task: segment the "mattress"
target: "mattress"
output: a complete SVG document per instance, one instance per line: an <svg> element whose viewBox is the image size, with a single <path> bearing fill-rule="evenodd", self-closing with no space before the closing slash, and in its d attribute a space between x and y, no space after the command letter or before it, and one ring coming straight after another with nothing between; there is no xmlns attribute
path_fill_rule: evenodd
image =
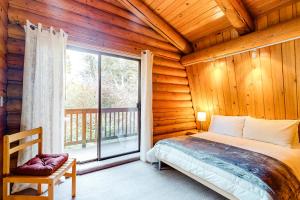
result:
<svg viewBox="0 0 300 200"><path fill-rule="evenodd" d="M149 153L148 157L150 161L160 160L166 162L183 170L192 176L197 177L207 182L239 199L255 200L256 199L266 200L273 199L268 192L264 190L256 184L250 182L224 170L201 161L186 153L170 146L162 144L157 144ZM235 137L216 134L208 132L196 134L191 137L203 139L228 145L259 153L273 158L287 165L298 180L300 180L300 149L293 149L267 143Z"/></svg>

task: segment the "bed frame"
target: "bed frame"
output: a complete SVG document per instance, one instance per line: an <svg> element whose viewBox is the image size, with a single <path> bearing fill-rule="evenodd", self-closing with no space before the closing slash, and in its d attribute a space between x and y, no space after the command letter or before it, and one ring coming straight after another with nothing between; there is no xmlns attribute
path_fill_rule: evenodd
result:
<svg viewBox="0 0 300 200"><path fill-rule="evenodd" d="M161 170L162 163L164 163L180 172L193 179L207 187L211 189L225 197L229 199L230 200L239 200L238 198L227 192L218 187L203 179L190 173L175 165L167 161L163 160L159 160L158 165L158 169Z"/></svg>
<svg viewBox="0 0 300 200"><path fill-rule="evenodd" d="M30 130L21 132L15 134L9 135L4 136L4 150L4 161L3 172L4 176L3 181L3 200L11 200L9 199L18 200L54 200L54 186L58 183L60 178L63 176L72 178L72 197L76 197L76 159L70 158L58 169L54 173L49 176L17 176L10 173L10 155L14 153L22 150L35 144L38 144L38 153L42 154L42 127ZM37 194L40 195L42 194L42 184L48 185L48 196L39 196L17 195L10 195L10 183L32 183L38 185L38 189ZM38 138L27 142L11 148L11 143L19 141L25 138L37 134ZM68 171L71 170L71 172Z"/></svg>

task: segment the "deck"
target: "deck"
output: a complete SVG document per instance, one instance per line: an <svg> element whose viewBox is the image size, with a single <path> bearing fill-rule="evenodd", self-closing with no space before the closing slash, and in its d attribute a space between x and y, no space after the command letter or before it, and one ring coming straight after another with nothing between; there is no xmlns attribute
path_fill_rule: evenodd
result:
<svg viewBox="0 0 300 200"><path fill-rule="evenodd" d="M101 157L106 157L124 153L126 152L130 152L138 150L138 137L136 136L132 136L126 138L109 140L102 142L101 155ZM82 144L71 145L65 147L65 153L69 153L70 157L72 157L76 158L78 162L83 162L89 160L91 160L97 158L97 145L96 141L91 143L87 143L85 148L82 147Z"/></svg>
<svg viewBox="0 0 300 200"><path fill-rule="evenodd" d="M139 128L138 124L139 114L137 108L107 108L101 109L101 125L100 129L98 125L99 119L98 109L92 108L78 108L74 109L65 109L65 127L64 140L65 152L69 153L71 157L76 158L78 162L83 162L89 160L97 159L97 141L99 136L98 131L101 130L101 158L103 158L139 150L138 132Z"/></svg>

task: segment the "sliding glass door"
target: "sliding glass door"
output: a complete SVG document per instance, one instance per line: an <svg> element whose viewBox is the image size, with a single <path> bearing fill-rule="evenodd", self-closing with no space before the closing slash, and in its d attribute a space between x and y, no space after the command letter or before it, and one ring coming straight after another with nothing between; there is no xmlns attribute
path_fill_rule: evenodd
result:
<svg viewBox="0 0 300 200"><path fill-rule="evenodd" d="M140 139L140 60L103 53L95 51L88 51L83 49L73 48L67 50L65 85L66 85L65 124L65 131L64 135L65 141L65 151L77 158L78 162L84 162L105 159L139 151Z"/></svg>
<svg viewBox="0 0 300 200"><path fill-rule="evenodd" d="M71 156L76 158L79 163L97 159L98 152L97 148L98 128L98 121L99 89L99 69L98 71L99 63L99 56L97 52L92 52L79 49L68 49L66 53L65 84L65 121L64 140L65 152L69 153Z"/></svg>
<svg viewBox="0 0 300 200"><path fill-rule="evenodd" d="M123 57L106 54L102 54L101 57L101 66L100 71L101 77L100 81L101 91L100 95L101 103L100 135L99 140L100 158L103 159L117 156L139 151L140 113L139 103L140 101L140 61L135 59L131 59Z"/></svg>

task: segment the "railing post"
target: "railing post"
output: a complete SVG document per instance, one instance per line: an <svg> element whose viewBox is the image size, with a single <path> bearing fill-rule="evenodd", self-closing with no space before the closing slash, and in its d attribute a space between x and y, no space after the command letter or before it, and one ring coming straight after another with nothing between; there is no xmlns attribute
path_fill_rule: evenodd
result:
<svg viewBox="0 0 300 200"><path fill-rule="evenodd" d="M86 148L86 112L83 112L82 115L82 147L85 148Z"/></svg>
<svg viewBox="0 0 300 200"><path fill-rule="evenodd" d="M86 148L86 143L97 141L98 133L98 128L97 124L101 119L101 135L103 140L108 140L118 136L123 137L131 136L132 135L136 135L139 129L139 115L138 108L104 108L101 112L101 116L97 116L98 109L94 108L79 108L75 109L65 109L65 117L71 121L65 122L65 146L81 144L82 148ZM81 140L78 139L79 129L78 131L80 125L77 123L82 123L82 138ZM73 116L76 115L76 126L74 130L73 128ZM78 118L78 114L82 114L82 122ZM73 130L77 131L75 132L77 137L73 139ZM95 125L93 125L94 117L95 113ZM70 124L70 130L68 130L68 124ZM95 129L95 137L92 135ZM68 137L70 137L70 141L67 141Z"/></svg>

